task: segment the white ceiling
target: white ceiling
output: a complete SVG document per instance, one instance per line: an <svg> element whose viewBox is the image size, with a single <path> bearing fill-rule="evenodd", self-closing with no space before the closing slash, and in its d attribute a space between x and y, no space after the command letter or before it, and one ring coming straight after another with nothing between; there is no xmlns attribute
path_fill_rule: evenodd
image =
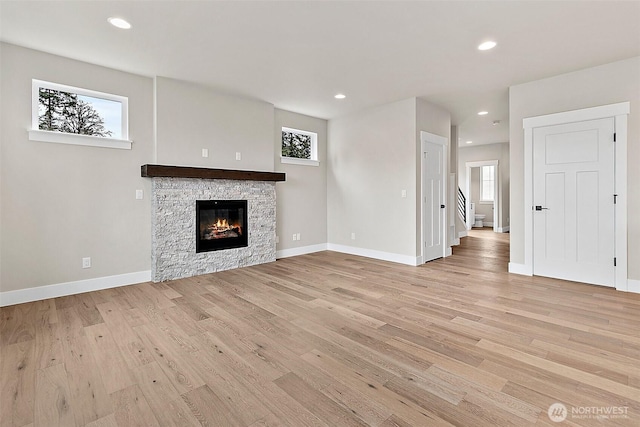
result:
<svg viewBox="0 0 640 427"><path fill-rule="evenodd" d="M361 109L411 97L423 97L451 111L462 142L470 139L477 143L508 142L508 86L640 55L640 1L377 1L299 1L295 2L191 1L1 1L0 6L0 39L11 43L143 75L157 75L200 83L224 92L267 101L279 108L328 119L342 116ZM109 16L122 16L133 24L131 31L119 30L106 23ZM499 44L491 51L479 52L476 45L491 38ZM342 91L348 98L336 101L333 96ZM479 118L477 111L488 110L489 114ZM495 119L502 122L495 127L491 124Z"/></svg>

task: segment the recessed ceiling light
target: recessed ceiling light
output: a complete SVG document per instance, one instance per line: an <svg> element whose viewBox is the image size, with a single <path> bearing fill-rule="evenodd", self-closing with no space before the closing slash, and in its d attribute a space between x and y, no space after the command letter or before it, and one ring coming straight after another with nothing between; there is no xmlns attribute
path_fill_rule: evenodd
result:
<svg viewBox="0 0 640 427"><path fill-rule="evenodd" d="M109 23L114 26L121 29L129 29L132 27L131 24L122 18L116 17L111 17L107 19Z"/></svg>
<svg viewBox="0 0 640 427"><path fill-rule="evenodd" d="M483 50L481 51L488 50L489 50L493 48L497 45L497 43L493 41L487 41L482 43L478 46L478 50Z"/></svg>
<svg viewBox="0 0 640 427"><path fill-rule="evenodd" d="M478 115L483 116L488 114L488 111L481 111L477 113Z"/></svg>
<svg viewBox="0 0 640 427"><path fill-rule="evenodd" d="M339 93L341 94L336 94L334 97L334 98L339 99L345 99L346 97L346 95Z"/></svg>
<svg viewBox="0 0 640 427"><path fill-rule="evenodd" d="M469 141L471 140L467 141L466 140L466 144L472 144L473 141Z"/></svg>

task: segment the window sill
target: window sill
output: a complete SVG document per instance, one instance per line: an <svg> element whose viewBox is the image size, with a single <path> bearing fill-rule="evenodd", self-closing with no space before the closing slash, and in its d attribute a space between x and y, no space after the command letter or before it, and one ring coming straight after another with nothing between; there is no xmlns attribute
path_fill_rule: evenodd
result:
<svg viewBox="0 0 640 427"><path fill-rule="evenodd" d="M302 165L307 166L319 166L320 162L315 160L285 157L281 157L281 163L286 164Z"/></svg>
<svg viewBox="0 0 640 427"><path fill-rule="evenodd" d="M131 149L132 141L111 138L56 132L37 130L30 129L32 130L28 130L29 136L29 140L34 141L58 143L76 145L92 146L97 147L123 149Z"/></svg>

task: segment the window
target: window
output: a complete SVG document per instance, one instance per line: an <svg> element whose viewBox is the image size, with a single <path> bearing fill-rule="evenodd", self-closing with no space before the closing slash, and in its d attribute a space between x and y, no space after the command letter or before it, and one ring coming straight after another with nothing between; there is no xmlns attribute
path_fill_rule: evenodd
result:
<svg viewBox="0 0 640 427"><path fill-rule="evenodd" d="M312 132L283 127L282 129L281 162L284 163L319 166L317 156L317 134Z"/></svg>
<svg viewBox="0 0 640 427"><path fill-rule="evenodd" d="M30 140L102 147L130 149L132 144L128 139L128 98L121 96L42 81L33 79L32 84L32 128L29 132Z"/></svg>
<svg viewBox="0 0 640 427"><path fill-rule="evenodd" d="M488 166L481 166L480 193L480 202L493 203L495 199L494 191L495 189L495 166L492 165Z"/></svg>

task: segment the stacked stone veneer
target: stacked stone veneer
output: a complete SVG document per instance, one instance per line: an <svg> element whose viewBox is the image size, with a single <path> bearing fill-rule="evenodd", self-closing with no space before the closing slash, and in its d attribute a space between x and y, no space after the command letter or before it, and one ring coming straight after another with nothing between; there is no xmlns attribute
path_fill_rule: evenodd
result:
<svg viewBox="0 0 640 427"><path fill-rule="evenodd" d="M234 180L175 178L152 178L152 280L156 282L187 277L275 261L276 257L276 199L275 182ZM248 247L196 253L195 233L196 225L196 200L248 200Z"/></svg>

